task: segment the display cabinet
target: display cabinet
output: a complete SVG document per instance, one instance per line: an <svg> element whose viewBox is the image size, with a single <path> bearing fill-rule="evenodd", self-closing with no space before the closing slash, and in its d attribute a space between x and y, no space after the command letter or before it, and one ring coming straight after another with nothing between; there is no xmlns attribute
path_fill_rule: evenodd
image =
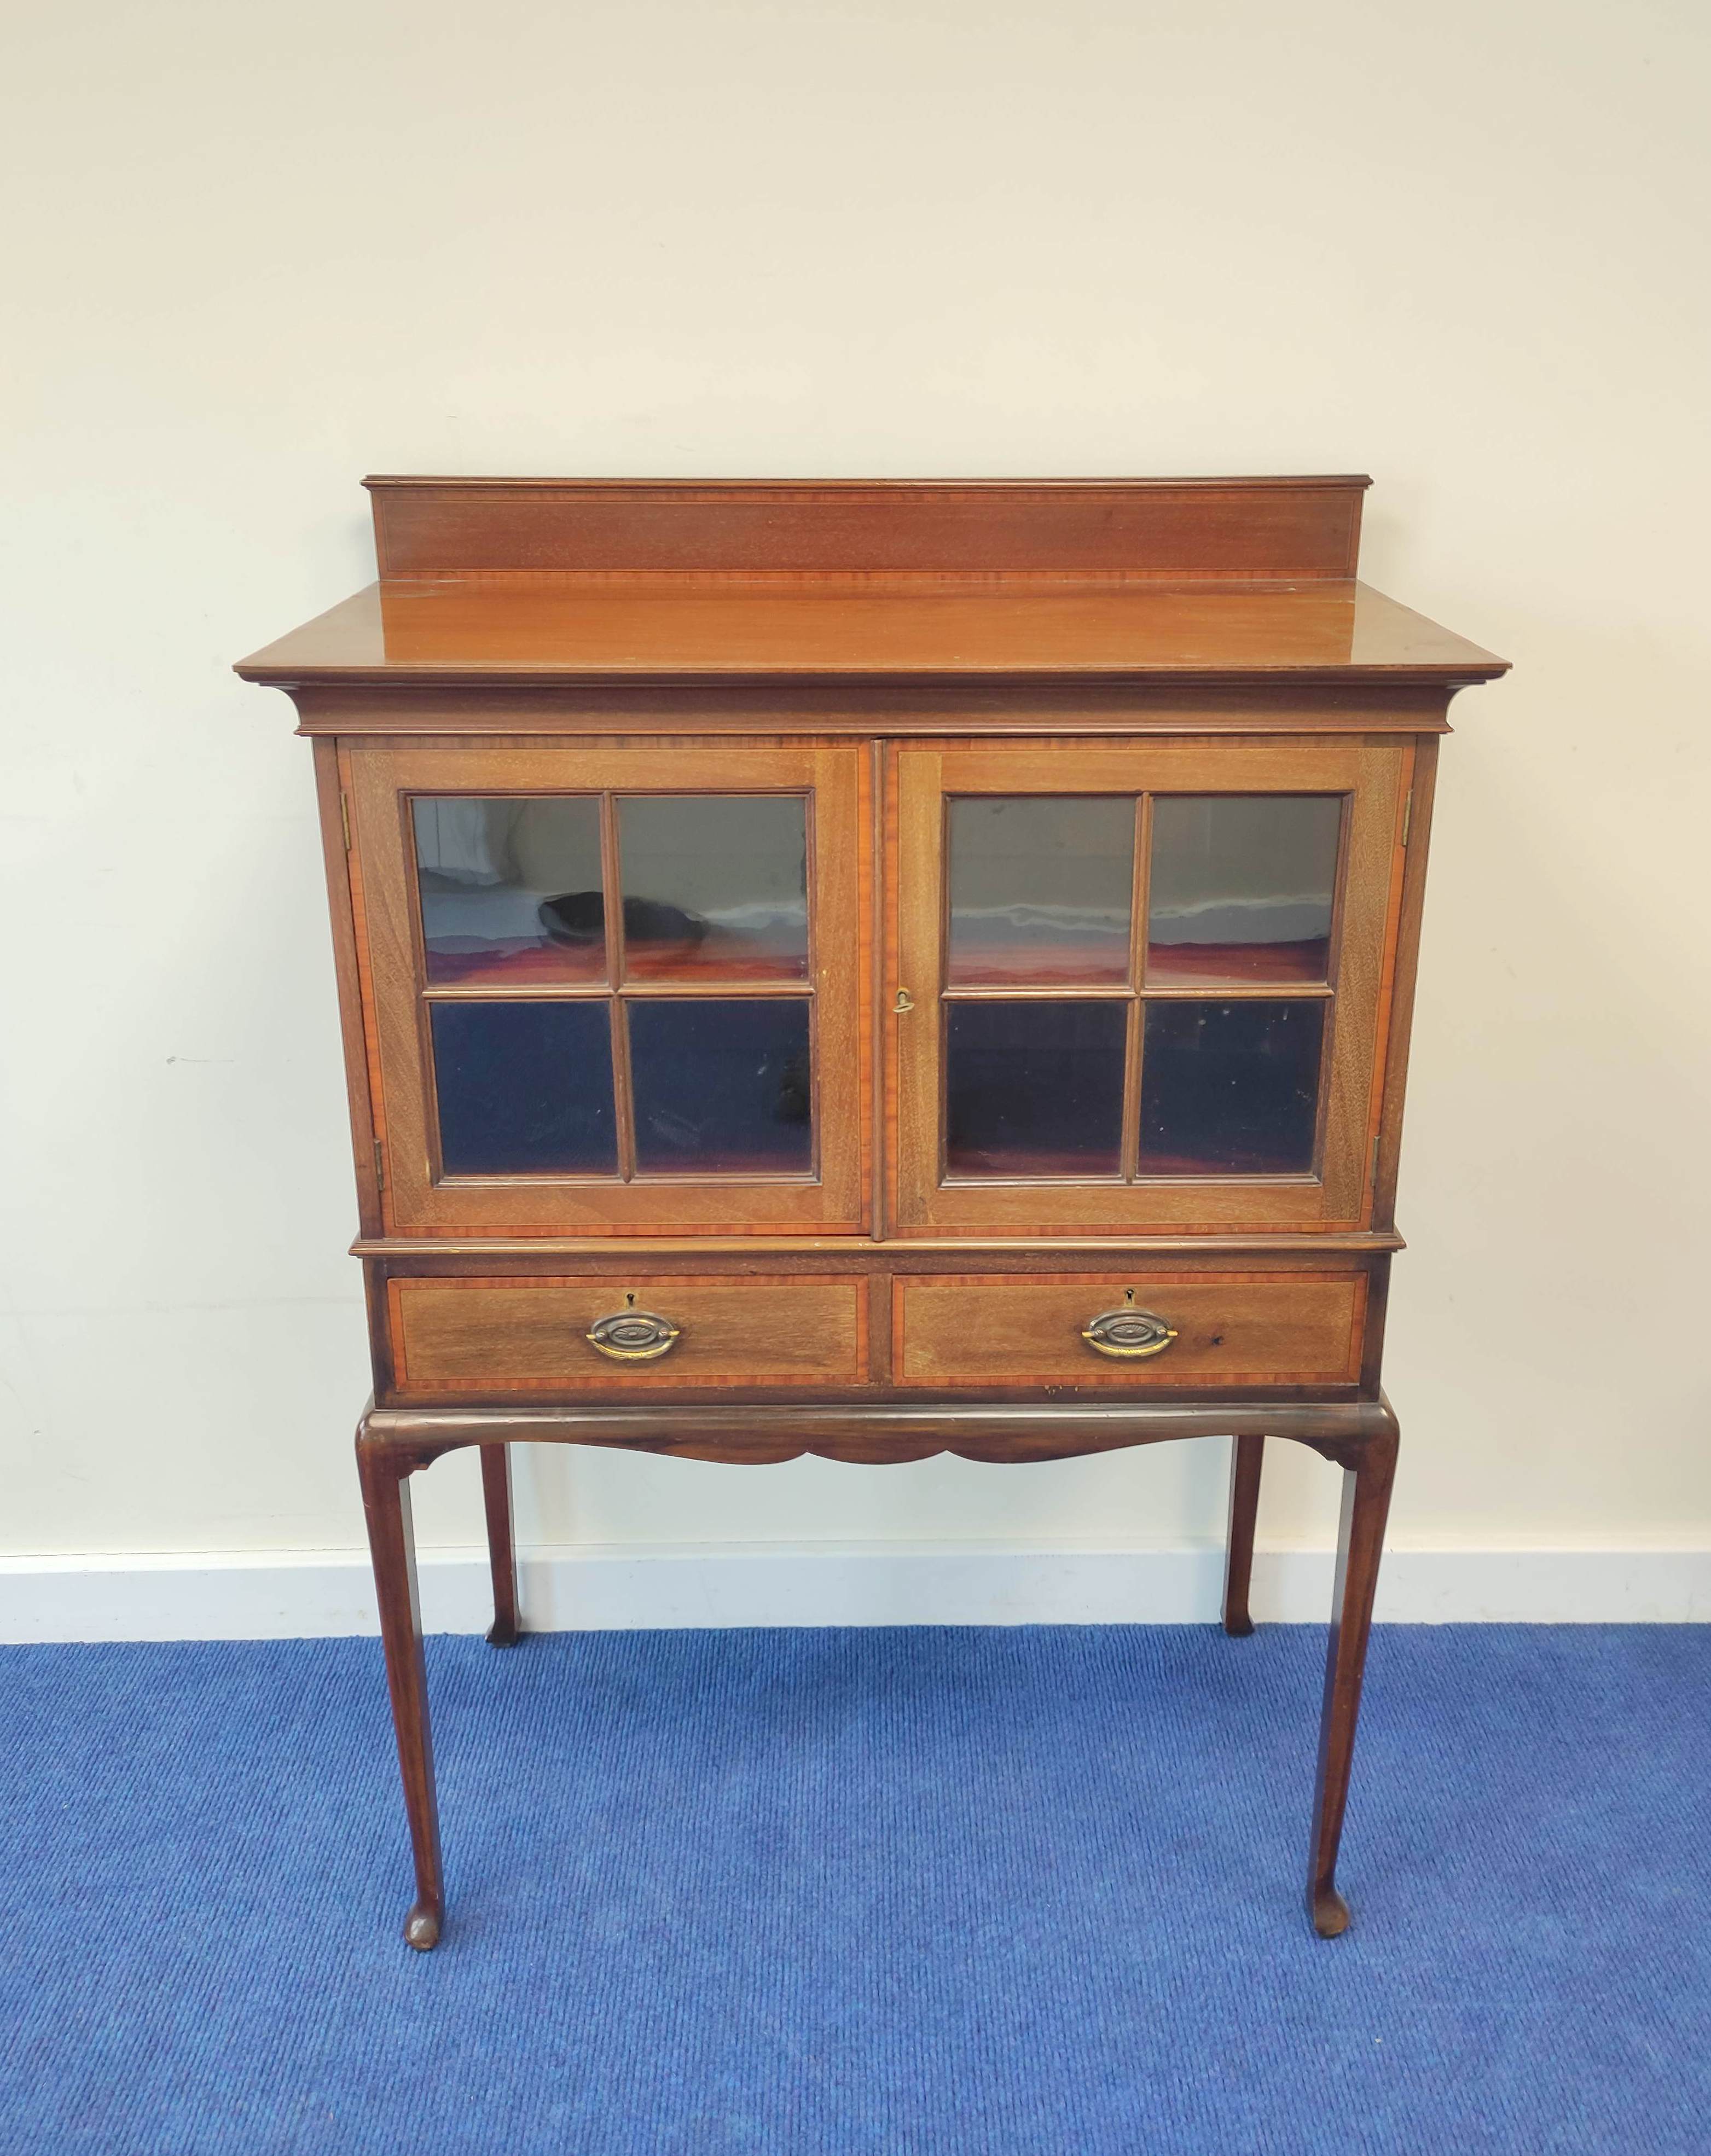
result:
<svg viewBox="0 0 1711 2156"><path fill-rule="evenodd" d="M244 678L287 690L316 750L341 998L375 1381L357 1442L417 1877L406 1938L432 1947L444 1907L408 1503L409 1478L450 1449L480 1447L500 1645L518 1636L507 1446L547 1440L761 1464L812 1453L876 1465L938 1453L1023 1463L1186 1436L1232 1441L1225 1628L1243 1634L1264 1439L1297 1440L1341 1466L1345 1484L1307 1892L1321 1934L1348 1923L1334 1871L1398 1427L1379 1383L1409 1025L1436 754L1450 696L1504 665L1354 580L1363 478L1184 481L841 483L371 480L380 582L239 665Z"/></svg>

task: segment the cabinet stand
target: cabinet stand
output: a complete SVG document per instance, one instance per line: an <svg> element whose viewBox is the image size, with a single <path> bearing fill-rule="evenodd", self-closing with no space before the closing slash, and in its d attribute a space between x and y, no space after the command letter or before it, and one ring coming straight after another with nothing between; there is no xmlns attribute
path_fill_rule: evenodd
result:
<svg viewBox="0 0 1711 2156"><path fill-rule="evenodd" d="M480 1447L495 1602L491 1644L510 1646L519 1636L507 1445L516 1441L594 1444L736 1464L769 1464L807 1454L866 1464L894 1464L944 1452L987 1461L1040 1460L1189 1437L1232 1434L1232 1481L1223 1626L1234 1637L1253 1632L1247 1605L1264 1437L1270 1435L1305 1444L1344 1470L1313 1811L1306 1904L1316 1933L1334 1938L1349 1926L1351 1912L1334 1884L1377 1578L1400 1439L1395 1414L1384 1397L1373 1403L1220 1409L1215 1404L1061 1409L1032 1407L951 1409L857 1407L837 1410L624 1409L459 1414L367 1410L358 1427L356 1442L418 1891L403 1926L407 1943L423 1951L438 1944L444 1920L444 1890L408 1481L448 1450Z"/></svg>

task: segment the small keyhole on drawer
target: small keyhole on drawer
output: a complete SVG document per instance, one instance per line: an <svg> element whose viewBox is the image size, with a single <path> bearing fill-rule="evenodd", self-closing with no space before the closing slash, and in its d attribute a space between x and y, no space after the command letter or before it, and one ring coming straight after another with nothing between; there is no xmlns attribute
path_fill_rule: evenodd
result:
<svg viewBox="0 0 1711 2156"><path fill-rule="evenodd" d="M627 1291L624 1296L624 1304L627 1308L635 1308L636 1302L636 1294L633 1291Z"/></svg>
<svg viewBox="0 0 1711 2156"><path fill-rule="evenodd" d="M1211 1336L1209 1345L1215 1348L1222 1345L1224 1336L1220 1335Z"/></svg>

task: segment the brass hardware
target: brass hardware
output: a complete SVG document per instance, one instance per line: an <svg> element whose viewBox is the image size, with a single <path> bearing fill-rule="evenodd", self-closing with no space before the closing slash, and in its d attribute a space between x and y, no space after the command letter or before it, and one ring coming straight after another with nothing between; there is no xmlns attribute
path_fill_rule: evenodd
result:
<svg viewBox="0 0 1711 2156"><path fill-rule="evenodd" d="M892 1009L894 1014L904 1014L914 1009L914 1001L909 991L905 988L899 987Z"/></svg>
<svg viewBox="0 0 1711 2156"><path fill-rule="evenodd" d="M344 850L348 854L352 850L352 844L348 795L342 791L340 798Z"/></svg>
<svg viewBox="0 0 1711 2156"><path fill-rule="evenodd" d="M383 1191L385 1185L384 1158L383 1142L377 1138L373 1144L373 1153L375 1176L377 1189Z"/></svg>
<svg viewBox="0 0 1711 2156"><path fill-rule="evenodd" d="M667 1353L681 1337L681 1329L665 1318L635 1308L636 1295L627 1292L623 1310L599 1319L584 1337L595 1351L611 1359L633 1363L655 1359Z"/></svg>
<svg viewBox="0 0 1711 2156"><path fill-rule="evenodd" d="M1411 788L1405 805L1400 838L1400 844L1405 848L1408 845L1410 834L1413 794Z"/></svg>
<svg viewBox="0 0 1711 2156"><path fill-rule="evenodd" d="M1122 1307L1103 1312L1092 1318L1080 1337L1097 1353L1116 1358L1137 1359L1154 1356L1164 1351L1179 1334L1157 1315L1134 1308L1135 1290L1125 1290Z"/></svg>

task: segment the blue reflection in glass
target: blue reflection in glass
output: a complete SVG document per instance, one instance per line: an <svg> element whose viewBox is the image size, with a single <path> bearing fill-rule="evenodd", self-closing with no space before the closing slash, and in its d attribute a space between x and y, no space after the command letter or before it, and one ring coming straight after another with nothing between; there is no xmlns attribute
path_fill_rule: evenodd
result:
<svg viewBox="0 0 1711 2156"><path fill-rule="evenodd" d="M609 1004L601 1001L436 1003L430 1007L442 1163L447 1174L527 1173L616 1173L616 1154Z"/></svg>
<svg viewBox="0 0 1711 2156"><path fill-rule="evenodd" d="M701 998L650 999L633 1000L628 1009L638 1171L645 1173L758 1173L809 1174L813 1163L809 1010L806 999Z"/></svg>

